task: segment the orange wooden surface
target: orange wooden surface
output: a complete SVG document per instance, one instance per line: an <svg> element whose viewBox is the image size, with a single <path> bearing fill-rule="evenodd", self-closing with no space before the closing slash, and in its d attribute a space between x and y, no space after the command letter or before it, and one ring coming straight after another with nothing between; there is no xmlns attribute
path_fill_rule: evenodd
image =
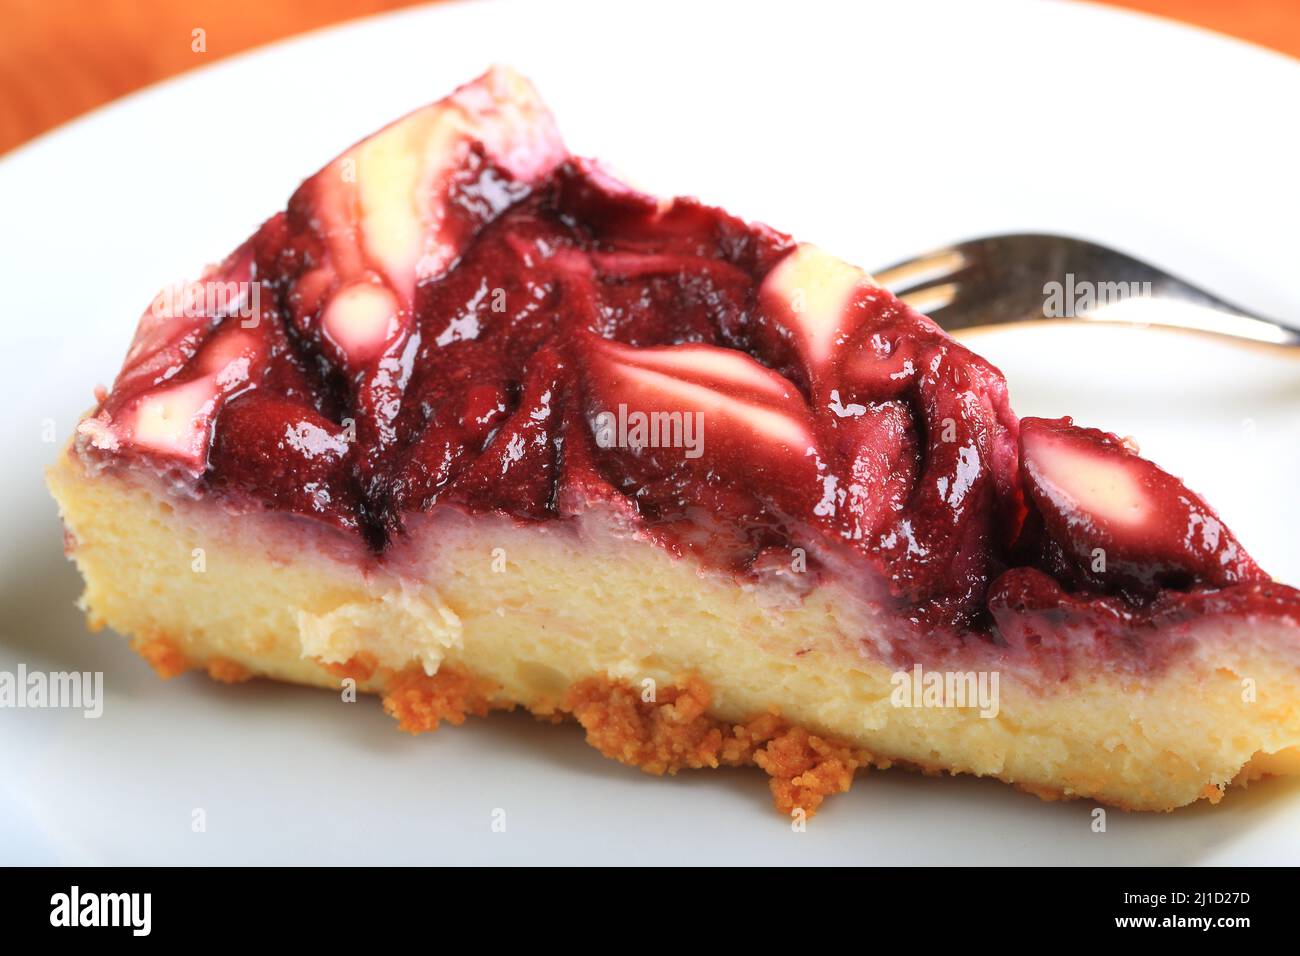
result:
<svg viewBox="0 0 1300 956"><path fill-rule="evenodd" d="M335 22L410 5L414 0L0 0L0 153L86 111L153 82L246 49ZM1300 57L1300 0L1104 0L1112 5L1132 8L1202 26ZM204 51L195 51L194 30L202 30Z"/></svg>

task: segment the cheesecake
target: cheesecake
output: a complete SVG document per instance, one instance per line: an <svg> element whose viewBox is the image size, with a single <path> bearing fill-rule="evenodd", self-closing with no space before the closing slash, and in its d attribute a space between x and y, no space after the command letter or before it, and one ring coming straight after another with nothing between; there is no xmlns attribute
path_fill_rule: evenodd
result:
<svg viewBox="0 0 1300 956"><path fill-rule="evenodd" d="M1300 593L1263 572L1206 502L1120 437L1067 419L1017 418L1002 373L852 266L813 246L688 198L662 200L627 186L598 162L570 155L531 84L499 67L353 146L303 183L279 212L198 281L160 293L144 312L112 388L102 389L47 475L65 526L65 548L86 581L82 602L90 628L112 627L164 678L196 669L227 683L256 677L375 694L405 732L519 707L549 721L576 721L600 753L653 774L736 764L762 768L781 813L804 817L870 767L991 776L1044 798L1079 798L1136 810L1172 810L1268 775L1300 772Z"/></svg>

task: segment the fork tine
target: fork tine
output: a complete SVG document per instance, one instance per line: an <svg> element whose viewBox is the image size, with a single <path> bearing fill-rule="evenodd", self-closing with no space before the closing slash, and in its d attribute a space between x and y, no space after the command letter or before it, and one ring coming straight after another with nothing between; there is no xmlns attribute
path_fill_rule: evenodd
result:
<svg viewBox="0 0 1300 956"><path fill-rule="evenodd" d="M901 294L895 293L897 298L913 309L927 315L932 315L952 304L956 299L958 292L958 283L938 283L927 285L921 289L908 291Z"/></svg>
<svg viewBox="0 0 1300 956"><path fill-rule="evenodd" d="M1058 318L1048 314L1049 286L1121 289L1121 303L1103 300L1084 308L1077 304L1065 311L1064 317L1100 321L1124 321L1185 327L1248 340L1300 346L1300 329L1293 324L1253 314L1125 253L1083 239L1039 233L1020 233L981 237L944 247L876 272L877 283L948 330Z"/></svg>
<svg viewBox="0 0 1300 956"><path fill-rule="evenodd" d="M932 252L919 258L906 261L873 274L876 283L898 296L921 287L941 282L965 268L969 263L964 254L957 248L947 247Z"/></svg>

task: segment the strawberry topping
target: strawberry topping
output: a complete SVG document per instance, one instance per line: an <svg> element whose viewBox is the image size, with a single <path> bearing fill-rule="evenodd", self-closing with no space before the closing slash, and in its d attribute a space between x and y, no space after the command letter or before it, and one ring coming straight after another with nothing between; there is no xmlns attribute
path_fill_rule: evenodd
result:
<svg viewBox="0 0 1300 956"><path fill-rule="evenodd" d="M594 163L569 157L531 86L510 71L497 70L351 148L302 185L281 212L199 283L223 291L147 311L115 387L78 429L80 454L105 465L146 463L201 492L300 515L357 535L382 555L415 514L443 505L537 521L568 518L594 499L618 502L649 538L739 574L805 559L809 571L857 575L869 600L892 604L922 628L990 629L1011 604L1029 606L1046 586L1142 603L1164 592L1268 581L1204 501L1114 437L1061 420L1015 419L1001 373L851 267L819 250L690 199L661 201L625 187Z"/></svg>

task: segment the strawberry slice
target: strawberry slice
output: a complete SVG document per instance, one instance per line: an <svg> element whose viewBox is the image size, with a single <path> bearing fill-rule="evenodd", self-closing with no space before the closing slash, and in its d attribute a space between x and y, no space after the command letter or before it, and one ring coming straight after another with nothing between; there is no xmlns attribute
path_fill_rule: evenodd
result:
<svg viewBox="0 0 1300 956"><path fill-rule="evenodd" d="M345 467L350 444L345 430L301 404L255 388L231 400L220 411L220 423L210 454L216 485L237 488L270 501L278 508L327 521L343 528L356 528L357 503Z"/></svg>
<svg viewBox="0 0 1300 956"><path fill-rule="evenodd" d="M564 398L564 363L557 350L549 345L533 355L524 375L518 407L492 436L483 452L460 483L470 500L491 500L494 494L499 496L494 505L522 517L543 518L548 510L559 464L562 445L557 439ZM481 420L495 421L497 414L486 392L481 396L467 396L465 416L481 413ZM467 431L473 428L473 422L466 421Z"/></svg>
<svg viewBox="0 0 1300 956"><path fill-rule="evenodd" d="M710 507L724 508L727 518L743 531L744 544L725 548L764 546L776 527L792 516L808 516L821 523L832 519L836 502L835 480L825 471L807 403L791 383L740 351L698 344L636 348L588 335L586 417L596 451L612 484L635 499L641 512L664 521L670 516L698 515Z"/></svg>
<svg viewBox="0 0 1300 956"><path fill-rule="evenodd" d="M588 335L593 398L592 425L599 447L623 447L638 455L663 459L703 459L706 470L730 459L757 464L756 471L772 471L795 482L814 473L815 444L808 405L790 383L740 351L692 344L662 347L636 348Z"/></svg>
<svg viewBox="0 0 1300 956"><path fill-rule="evenodd" d="M257 384L255 380L265 366L266 347L264 329L244 329L237 317L226 319L198 350L181 373L134 392L116 393L96 415L79 423L78 434L95 447L108 451L128 444L171 465L177 465L195 475L202 474L207 464L207 452L214 421L225 400Z"/></svg>
<svg viewBox="0 0 1300 956"><path fill-rule="evenodd" d="M519 197L517 187L537 183L568 156L551 116L528 81L507 68L498 67L444 99L416 111L352 147L306 182L299 193L314 198L316 215L328 250L328 262L341 289L363 279L370 263L378 267L398 304L407 309L412 303L416 284L439 276L451 266L482 223L501 211L497 206Z"/></svg>
<svg viewBox="0 0 1300 956"><path fill-rule="evenodd" d="M848 463L847 511L849 524L846 533L849 540L875 543L892 519L903 510L916 480L918 465L918 445L910 411L904 404L896 401L867 405L854 403L840 404L832 408L840 418L835 434L842 459Z"/></svg>
<svg viewBox="0 0 1300 956"><path fill-rule="evenodd" d="M801 244L782 259L764 279L758 291L758 321L754 330L756 342L771 356L786 360L792 346L794 365L811 386L821 379L833 378L831 365L843 352L842 347L863 320L863 310L855 307L860 296L872 293L873 281L866 273L824 252L811 244Z"/></svg>
<svg viewBox="0 0 1300 956"><path fill-rule="evenodd" d="M1110 433L1075 426L1069 417L1055 420L1028 418L1021 420L1020 439L1023 478L1029 502L1037 510L1046 539L1041 545L1088 586L1135 596L1152 596L1162 588L1186 588L1196 584L1222 586L1241 582L1268 580L1211 508L1178 479L1136 454L1127 443Z"/></svg>

